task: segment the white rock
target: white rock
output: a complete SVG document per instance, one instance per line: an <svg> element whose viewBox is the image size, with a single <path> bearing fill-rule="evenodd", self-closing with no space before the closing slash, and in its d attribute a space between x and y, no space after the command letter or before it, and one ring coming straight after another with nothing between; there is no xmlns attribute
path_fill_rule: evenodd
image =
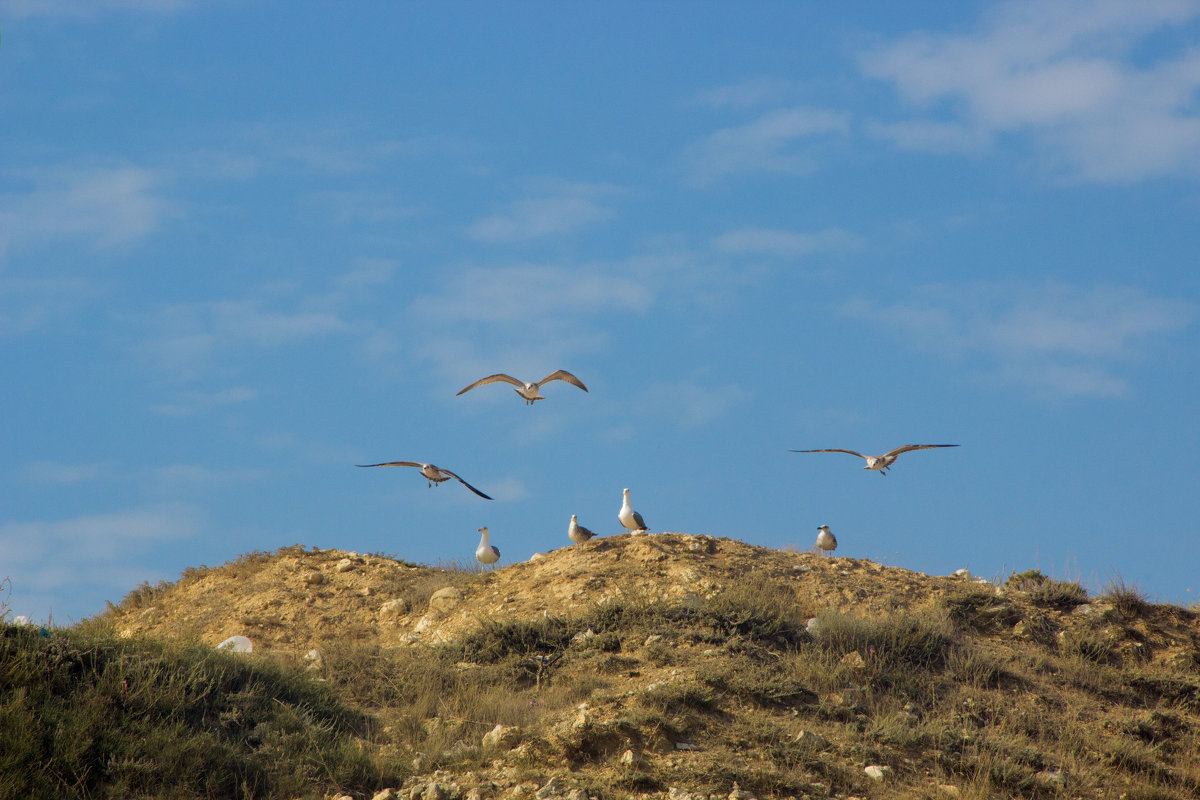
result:
<svg viewBox="0 0 1200 800"><path fill-rule="evenodd" d="M551 798L561 797L564 792L562 781L558 776L554 776L534 794L538 800L547 800Z"/></svg>
<svg viewBox="0 0 1200 800"><path fill-rule="evenodd" d="M621 765L630 765L634 764L636 759L635 755L631 749L627 749L621 756L618 761Z"/></svg>
<svg viewBox="0 0 1200 800"><path fill-rule="evenodd" d="M431 609L439 613L447 613L457 606L461 601L463 597L461 591L454 587L445 587L434 592L429 601Z"/></svg>
<svg viewBox="0 0 1200 800"><path fill-rule="evenodd" d="M674 743L674 749L682 751L697 751L701 749L700 747L692 743L679 741Z"/></svg>
<svg viewBox="0 0 1200 800"><path fill-rule="evenodd" d="M543 559L547 556L545 555L547 554L538 552L532 554L529 559L531 562Z"/></svg>
<svg viewBox="0 0 1200 800"><path fill-rule="evenodd" d="M314 586L320 585L324 583L325 579L323 574L319 572L312 572L305 576L304 580L307 585Z"/></svg>
<svg viewBox="0 0 1200 800"><path fill-rule="evenodd" d="M32 621L27 616L23 615L18 615L13 618L12 623L13 625L26 626L32 625Z"/></svg>
<svg viewBox="0 0 1200 800"><path fill-rule="evenodd" d="M595 636L595 632L590 628L586 631L575 634L571 639L572 643L581 643Z"/></svg>
<svg viewBox="0 0 1200 800"><path fill-rule="evenodd" d="M352 570L355 566L355 562L349 558L341 558L336 564L334 568L335 572L342 573Z"/></svg>
<svg viewBox="0 0 1200 800"><path fill-rule="evenodd" d="M235 635L228 638L215 647L219 650L227 650L238 653L250 653L253 649L252 641L247 637L239 635Z"/></svg>
<svg viewBox="0 0 1200 800"><path fill-rule="evenodd" d="M965 568L961 568L954 571L951 577L967 580L971 580L972 576L969 570Z"/></svg>
<svg viewBox="0 0 1200 800"><path fill-rule="evenodd" d="M502 724L498 724L481 738L483 747L511 749L519 743L522 734L517 726L506 726Z"/></svg>
<svg viewBox="0 0 1200 800"><path fill-rule="evenodd" d="M397 598L384 602L379 609L378 614L381 619L389 619L407 614L409 610L409 604L407 600L403 598Z"/></svg>
<svg viewBox="0 0 1200 800"><path fill-rule="evenodd" d="M372 796L372 800L396 800L397 794L395 790L391 788L386 788L376 793Z"/></svg>
<svg viewBox="0 0 1200 800"><path fill-rule="evenodd" d="M816 634L820 629L821 625L819 619L815 617L808 619L806 626L807 633Z"/></svg>
<svg viewBox="0 0 1200 800"><path fill-rule="evenodd" d="M829 741L824 737L814 732L807 730L801 730L794 740L797 743L817 749L822 749L829 746Z"/></svg>
<svg viewBox="0 0 1200 800"><path fill-rule="evenodd" d="M878 781L882 781L889 777L894 773L890 766L871 765L864 768L864 772L868 778Z"/></svg>
<svg viewBox="0 0 1200 800"><path fill-rule="evenodd" d="M306 667L309 669L320 670L324 668L324 661L323 657L317 649L311 649L304 657L304 661L307 662Z"/></svg>

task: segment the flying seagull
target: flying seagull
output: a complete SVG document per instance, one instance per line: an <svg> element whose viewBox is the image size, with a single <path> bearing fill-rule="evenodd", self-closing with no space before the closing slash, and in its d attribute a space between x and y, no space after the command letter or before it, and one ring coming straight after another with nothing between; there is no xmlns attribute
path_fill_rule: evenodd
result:
<svg viewBox="0 0 1200 800"><path fill-rule="evenodd" d="M577 515L572 514L568 529L568 535L571 540L578 544L585 543L595 536L594 532L578 524L577 519Z"/></svg>
<svg viewBox="0 0 1200 800"><path fill-rule="evenodd" d="M825 553L831 552L837 548L837 540L831 532L828 525L823 525L818 527L818 534L815 545L815 548Z"/></svg>
<svg viewBox="0 0 1200 800"><path fill-rule="evenodd" d="M630 490L626 487L623 491L623 504L618 514L618 518L625 529L629 532L646 532L647 528L641 515L633 509L630 500Z"/></svg>
<svg viewBox="0 0 1200 800"><path fill-rule="evenodd" d="M482 534L480 543L475 552L475 557L481 564L486 565L496 564L500 557L500 553L499 549L489 543L489 531L488 527L484 526L477 530Z"/></svg>
<svg viewBox="0 0 1200 800"><path fill-rule="evenodd" d="M587 392L587 388L578 377L562 369L553 372L541 380L535 383L524 382L506 374L495 374L479 380L473 383L456 393L457 396L481 385L497 382L505 382L517 387L514 391L524 398L527 405L532 405L535 401L545 399L540 393L541 386L551 381L560 380L571 384Z"/></svg>
<svg viewBox="0 0 1200 800"><path fill-rule="evenodd" d="M956 444L938 444L932 445L926 444L924 445L907 445L899 447L879 456L867 456L852 450L838 448L811 450L790 450L790 452L805 453L827 453L834 452L850 454L865 459L866 463L865 469L877 471L882 475L886 474L887 469L891 467L897 459L899 455L911 451L924 449L960 446Z"/></svg>
<svg viewBox="0 0 1200 800"><path fill-rule="evenodd" d="M446 469L427 463L404 461L396 461L367 465L355 465L361 467L398 466L420 468L421 473L429 482L428 486L432 486L453 478L457 480L477 495L485 499L491 500L494 499L472 486L456 474Z"/></svg>

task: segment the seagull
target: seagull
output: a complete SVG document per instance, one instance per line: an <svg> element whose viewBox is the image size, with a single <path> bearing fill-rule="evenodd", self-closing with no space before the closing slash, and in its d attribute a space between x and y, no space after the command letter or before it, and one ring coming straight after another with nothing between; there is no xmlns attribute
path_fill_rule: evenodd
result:
<svg viewBox="0 0 1200 800"><path fill-rule="evenodd" d="M496 564L500 557L500 553L499 549L489 543L489 531L488 527L484 526L477 530L482 534L480 543L475 552L475 557L481 564L486 565Z"/></svg>
<svg viewBox="0 0 1200 800"><path fill-rule="evenodd" d="M481 385L497 382L505 382L517 387L514 391L524 398L527 405L533 405L535 401L545 399L540 393L541 386L551 381L560 380L576 386L586 392L588 391L582 381L574 375L562 369L553 372L541 380L535 383L524 382L506 374L495 374L479 380L473 383L456 393L457 396Z"/></svg>
<svg viewBox="0 0 1200 800"><path fill-rule="evenodd" d="M815 545L815 548L825 553L831 552L837 548L837 540L831 532L828 525L823 525L818 527L818 534Z"/></svg>
<svg viewBox="0 0 1200 800"><path fill-rule="evenodd" d="M899 447L879 456L867 456L852 450L835 448L831 449L807 450L790 450L790 452L805 453L826 453L833 452L846 453L865 459L866 463L865 469L877 471L884 476L888 468L892 466L900 454L916 450L947 447L955 447L960 445L954 444L942 444L926 445L907 445Z"/></svg>
<svg viewBox="0 0 1200 800"><path fill-rule="evenodd" d="M571 540L578 544L585 543L595 536L594 532L582 526L578 525L577 515L572 514L568 530L568 535Z"/></svg>
<svg viewBox="0 0 1200 800"><path fill-rule="evenodd" d="M419 467L422 475L427 478L431 487L453 477L473 492L484 499L494 499L472 486L456 474L446 469L428 463L405 461L396 461L367 465L355 465L360 467L398 466L411 467Z"/></svg>
<svg viewBox="0 0 1200 800"><path fill-rule="evenodd" d="M630 501L630 490L626 487L623 491L623 504L618 514L618 518L621 523L628 532L646 532L647 528L641 515L632 508Z"/></svg>

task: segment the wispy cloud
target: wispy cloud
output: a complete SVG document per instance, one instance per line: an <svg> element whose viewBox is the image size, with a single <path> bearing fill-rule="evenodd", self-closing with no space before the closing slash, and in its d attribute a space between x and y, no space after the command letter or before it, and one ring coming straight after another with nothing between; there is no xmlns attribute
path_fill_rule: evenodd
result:
<svg viewBox="0 0 1200 800"><path fill-rule="evenodd" d="M801 232L770 229L749 228L726 232L713 239L713 247L722 252L734 255L769 256L780 258L799 258L819 253L843 253L861 249L865 243L862 238L844 230L835 228L814 232Z"/></svg>
<svg viewBox="0 0 1200 800"><path fill-rule="evenodd" d="M1050 4L1026 0L1002 4L988 13L976 32L963 35L915 34L863 54L859 60L865 74L894 83L902 98L932 114L930 118L877 125L871 130L903 146L937 151L973 149L1003 134L1028 134L1049 162L1087 180L1119 181L1200 169L1200 112L1196 100L1200 82L1200 50L1186 49L1148 62L1135 50L1146 37L1166 27L1200 17L1200 5L1192 0L1154 0L1133 4L1116 0L1072 0Z"/></svg>
<svg viewBox="0 0 1200 800"><path fill-rule="evenodd" d="M14 249L23 249L67 238L81 240L94 248L107 248L128 244L146 237L158 227L170 208L161 191L162 176L153 170L134 166L71 169L60 168L32 173L30 190L23 192L8 192L0 196L0 230L7 231L3 244Z"/></svg>
<svg viewBox="0 0 1200 800"><path fill-rule="evenodd" d="M90 279L75 277L11 278L0 276L0 337L18 336L30 333L60 322L80 306L103 294L101 288Z"/></svg>
<svg viewBox="0 0 1200 800"><path fill-rule="evenodd" d="M635 405L643 413L665 415L677 424L686 428L700 427L725 415L731 409L752 399L752 392L737 384L705 385L692 381L680 381L655 383L642 392Z"/></svg>
<svg viewBox="0 0 1200 800"><path fill-rule="evenodd" d="M254 401L260 392L250 387L238 386L211 392L190 391L177 394L170 402L151 405L150 412L166 416L189 416L224 407Z"/></svg>
<svg viewBox="0 0 1200 800"><path fill-rule="evenodd" d="M351 327L332 311L321 309L280 310L267 308L257 298L176 305L161 310L151 322L152 334L139 348L162 368L178 377L190 379L204 373L216 353L233 351L245 347L264 349L289 345L346 331ZM244 399L244 390L232 390L235 394L220 399L236 401Z"/></svg>
<svg viewBox="0 0 1200 800"><path fill-rule="evenodd" d="M1036 285L930 286L906 300L884 305L858 299L842 309L845 315L908 335L916 345L957 361L969 359L987 366L989 378L1012 384L1020 384L1044 394L1060 396L1083 395L1120 395L1128 390L1127 380L1119 374L1121 364L1148 359L1155 345L1188 329L1200 315L1200 305L1176 299L1155 296L1135 287L1104 286L1087 288L1058 284Z"/></svg>
<svg viewBox="0 0 1200 800"><path fill-rule="evenodd" d="M792 84L781 79L766 77L759 77L736 83L710 88L699 92L689 101L688 105L722 109L746 109L786 101L793 92Z"/></svg>
<svg viewBox="0 0 1200 800"><path fill-rule="evenodd" d="M815 160L802 144L822 135L847 133L849 126L848 116L840 112L808 108L783 108L766 113L749 123L719 130L688 147L684 154L684 161L689 180L695 184L704 185L731 175L756 173L805 174L816 168Z"/></svg>
<svg viewBox="0 0 1200 800"><path fill-rule="evenodd" d="M22 478L29 483L47 485L70 485L94 480L108 473L113 466L108 463L66 463L49 460L42 460L31 463L21 471Z"/></svg>
<svg viewBox="0 0 1200 800"><path fill-rule="evenodd" d="M612 185L582 183L552 182L548 185L539 187L528 196L515 201L505 211L484 217L471 224L466 231L470 237L484 242L516 242L569 233L589 224L611 218L614 212L601 202L621 191Z"/></svg>

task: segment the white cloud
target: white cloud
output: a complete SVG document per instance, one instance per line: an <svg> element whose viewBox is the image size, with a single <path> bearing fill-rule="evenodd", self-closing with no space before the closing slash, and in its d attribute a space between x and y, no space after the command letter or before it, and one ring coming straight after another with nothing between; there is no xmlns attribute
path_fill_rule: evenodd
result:
<svg viewBox="0 0 1200 800"><path fill-rule="evenodd" d="M994 7L974 34L960 35L915 34L862 55L860 64L867 75L893 82L903 98L935 115L931 118L877 125L872 130L906 148L972 150L1005 134L1029 134L1038 149L1051 163L1085 179L1114 182L1200 169L1200 118L1196 98L1200 85L1200 50L1192 49L1148 59L1134 51L1146 37L1168 26L1187 22L1200 15L1200 5L1192 0L1150 0L1133 4L1119 0L1073 0L1048 4L1027 0Z"/></svg>
<svg viewBox="0 0 1200 800"><path fill-rule="evenodd" d="M556 182L542 187L531 196L515 201L505 212L484 217L471 224L466 231L470 237L484 242L516 242L569 233L589 224L611 218L614 213L599 201L618 192L616 187L597 184Z"/></svg>
<svg viewBox="0 0 1200 800"><path fill-rule="evenodd" d="M703 426L723 416L734 407L749 402L753 393L738 384L708 386L687 380L655 383L642 392L635 406L644 413L663 414L679 425L686 428Z"/></svg>
<svg viewBox="0 0 1200 800"><path fill-rule="evenodd" d="M844 230L835 228L814 232L799 232L769 229L749 228L726 232L713 239L713 245L718 251L738 255L762 255L783 258L798 258L824 252L831 253L843 253L859 249L865 244L861 238Z"/></svg>
<svg viewBox="0 0 1200 800"><path fill-rule="evenodd" d="M249 387L239 386L211 392L189 391L175 396L172 402L151 405L150 410L154 413L166 416L189 416L214 409L254 401L258 396L258 390Z"/></svg>
<svg viewBox="0 0 1200 800"><path fill-rule="evenodd" d="M128 166L79 169L57 169L34 174L32 190L24 193L10 192L0 196L0 228L7 231L5 244L11 248L23 249L66 238L80 239L97 248L108 248L128 244L144 238L156 230L169 209L169 204L159 193L160 175L149 169Z"/></svg>
<svg viewBox="0 0 1200 800"><path fill-rule="evenodd" d="M721 109L744 109L784 101L792 92L792 84L779 79L760 77L733 84L715 87L697 93L688 105L700 106Z"/></svg>
<svg viewBox="0 0 1200 800"><path fill-rule="evenodd" d="M907 300L887 305L855 300L842 310L845 315L908 335L918 346L955 360L967 359L987 365L989 378L1004 383L1021 384L1047 395L1116 395L1127 391L1127 381L1118 374L1121 364L1146 360L1160 341L1183 333L1200 315L1200 305L1172 298L1154 296L1136 287L1102 286L1087 288L1057 284L1019 286L979 285L962 287L932 286L919 291Z"/></svg>
<svg viewBox="0 0 1200 800"><path fill-rule="evenodd" d="M23 335L60 322L67 317L77 308L101 295L103 291L90 279L70 277L13 278L0 277L0 337Z"/></svg>
<svg viewBox="0 0 1200 800"><path fill-rule="evenodd" d="M112 465L108 463L81 463L71 464L48 460L41 460L30 464L22 470L22 478L30 483L48 485L69 485L94 480L110 472Z"/></svg>
<svg viewBox="0 0 1200 800"><path fill-rule="evenodd" d="M812 108L785 108L769 112L747 124L721 129L687 148L684 158L689 179L696 184L703 185L730 175L754 173L805 174L817 166L812 156L799 144L821 135L845 133L849 126L848 117L842 113Z"/></svg>

